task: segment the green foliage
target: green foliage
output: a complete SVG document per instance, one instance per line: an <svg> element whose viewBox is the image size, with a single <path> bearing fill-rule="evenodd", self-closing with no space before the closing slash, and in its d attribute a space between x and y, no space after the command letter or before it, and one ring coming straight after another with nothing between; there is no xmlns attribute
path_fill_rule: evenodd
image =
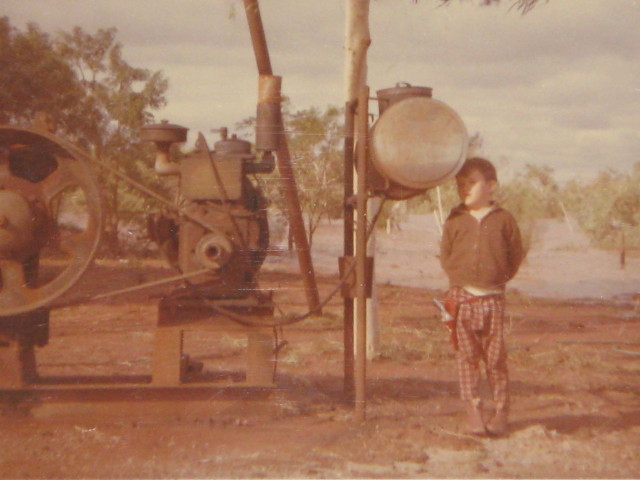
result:
<svg viewBox="0 0 640 480"><path fill-rule="evenodd" d="M58 121L63 127L67 126L74 117L75 109L82 96L82 89L70 65L55 51L51 38L40 30L36 24L28 24L26 32L21 32L12 27L7 17L1 17L0 22L0 123L26 124L32 121L37 111L44 111L55 113Z"/></svg>
<svg viewBox="0 0 640 480"><path fill-rule="evenodd" d="M307 220L310 244L317 226L322 219L338 218L342 215L343 177L342 155L343 141L343 113L340 108L329 106L322 110L316 107L292 112L289 103L285 100L282 110L285 129L302 210ZM277 171L270 175L261 177L267 196L275 207L282 211L286 211L285 200L282 195L279 175ZM239 131L246 132L254 128L255 118L251 117L239 122L236 126Z"/></svg>
<svg viewBox="0 0 640 480"><path fill-rule="evenodd" d="M535 224L537 220L548 218L558 218L567 215L577 220L580 226L595 245L603 247L613 247L619 242L620 232L624 231L627 244L634 246L640 245L640 162L628 175L613 171L601 172L595 180L589 182L571 181L560 187L553 177L553 170L550 166L528 164L515 178L501 185L496 198L500 204L510 211L516 218L522 231L524 244L527 251L535 240ZM431 213L438 209L437 190L433 189L409 200L409 210L415 213ZM460 203L453 178L439 187L442 206L445 218L451 208Z"/></svg>
<svg viewBox="0 0 640 480"><path fill-rule="evenodd" d="M567 208L577 219L581 227L589 236L596 245L607 247L613 247L618 240L621 229L625 232L627 242L637 246L640 242L640 163L637 163L631 173L625 174L610 170L600 173L593 181L587 182L572 181L567 184L561 193Z"/></svg>
<svg viewBox="0 0 640 480"><path fill-rule="evenodd" d="M522 14L526 14L535 7L535 5L541 0L512 0L511 2L512 8L516 8L522 12ZM487 6L500 3L500 0L477 0L478 5ZM447 4L452 2L454 0L439 0L443 4ZM414 0L415 3L419 0Z"/></svg>
<svg viewBox="0 0 640 480"><path fill-rule="evenodd" d="M286 120L286 128L289 134L289 142L298 183L301 205L307 216L310 235L323 218L337 218L341 216L343 187L342 181L343 171L342 165L343 127L342 121L343 117L342 110L335 107L328 107L323 111L314 107L296 112Z"/></svg>
<svg viewBox="0 0 640 480"><path fill-rule="evenodd" d="M553 178L553 168L543 165L535 165L527 164L524 169L512 180L501 187L497 198L500 204L512 213L518 222L522 235L524 248L527 252L535 240L535 221L545 218L559 218L562 214L559 193L559 186Z"/></svg>
<svg viewBox="0 0 640 480"><path fill-rule="evenodd" d="M116 40L116 28L101 29L92 35L77 27L70 32L59 32L53 39L32 24L23 33L12 27L5 16L0 23L0 121L22 124L30 123L37 111L46 111L57 120L57 134L67 137L102 160L136 180L147 184L160 191L157 181L152 181L153 171L139 159L151 159L151 147L140 143L138 139L140 126L153 120L151 111L165 105L164 94L169 84L161 73L133 67L124 60L121 46ZM140 219L140 214L153 201L125 183L99 171L108 213L105 232L109 250L115 254L118 250L117 230L123 220Z"/></svg>
<svg viewBox="0 0 640 480"><path fill-rule="evenodd" d="M150 158L148 147L138 142L139 128L153 119L150 110L163 106L165 102L164 96L168 83L160 73L132 67L122 58L122 46L115 41L116 28L101 29L92 36L79 27L75 27L71 33L63 32L59 34L56 46L58 53L74 68L85 93L79 108L82 113L76 117L79 140L94 152L96 156L122 171L135 180L154 185L151 165L146 165L139 159ZM135 219L137 213L144 210L152 200L142 195L125 182L109 177L102 177L109 214L107 218L106 235L111 250L118 251L117 230L121 221Z"/></svg>
<svg viewBox="0 0 640 480"><path fill-rule="evenodd" d="M559 202L559 187L553 177L553 169L548 166L527 164L522 172L516 175L516 177L501 188L501 195L500 202L516 216L525 219L555 218L561 216L562 212Z"/></svg>

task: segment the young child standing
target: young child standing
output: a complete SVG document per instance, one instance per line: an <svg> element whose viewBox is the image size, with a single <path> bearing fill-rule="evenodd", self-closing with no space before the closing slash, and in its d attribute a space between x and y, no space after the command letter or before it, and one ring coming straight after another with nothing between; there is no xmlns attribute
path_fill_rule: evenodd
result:
<svg viewBox="0 0 640 480"><path fill-rule="evenodd" d="M449 279L450 288L445 303L455 319L455 334L457 342L456 358L461 397L466 403L468 429L471 434L482 435L487 433L498 435L505 433L508 425L509 397L507 359L503 336L504 310L504 292L506 283L515 276L523 258L523 251L519 229L512 215L493 201L493 196L498 184L496 169L491 162L483 158L475 157L467 160L456 176L457 188L462 203L452 210L444 225L440 256L441 263ZM481 359L485 364L487 377L491 387L496 408L495 413L485 426L479 392Z"/></svg>

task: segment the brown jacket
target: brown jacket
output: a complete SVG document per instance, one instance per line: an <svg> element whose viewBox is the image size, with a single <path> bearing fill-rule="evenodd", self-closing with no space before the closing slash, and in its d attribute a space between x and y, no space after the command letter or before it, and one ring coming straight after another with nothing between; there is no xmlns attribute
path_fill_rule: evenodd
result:
<svg viewBox="0 0 640 480"><path fill-rule="evenodd" d="M450 286L474 286L480 288L504 288L506 283L514 277L518 270L524 255L519 228L514 218L508 211L496 206L479 222L469 213L465 205L460 205L452 210L444 225L440 254L440 261L449 278Z"/></svg>

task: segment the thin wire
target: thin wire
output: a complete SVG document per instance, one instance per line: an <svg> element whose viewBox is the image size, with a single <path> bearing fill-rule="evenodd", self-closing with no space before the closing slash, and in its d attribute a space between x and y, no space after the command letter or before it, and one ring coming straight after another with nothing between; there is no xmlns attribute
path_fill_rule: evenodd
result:
<svg viewBox="0 0 640 480"><path fill-rule="evenodd" d="M282 318L272 322L266 322L254 319L255 317L240 314L228 309L214 304L211 300L204 298L206 305L213 310L244 326L257 327L280 327L300 322L317 313L333 298L346 282L349 276L355 268L356 263L354 260L344 272L340 281L336 286L319 305L303 314L290 318ZM386 199L383 199L379 208L369 226L366 237L369 239L383 209Z"/></svg>
<svg viewBox="0 0 640 480"><path fill-rule="evenodd" d="M200 275L211 273L211 269L202 269L194 271L138 285L91 296L83 297L74 299L67 302L54 304L47 308L51 310L65 308L93 301L104 299L115 296L128 293L179 281L186 281L190 278Z"/></svg>

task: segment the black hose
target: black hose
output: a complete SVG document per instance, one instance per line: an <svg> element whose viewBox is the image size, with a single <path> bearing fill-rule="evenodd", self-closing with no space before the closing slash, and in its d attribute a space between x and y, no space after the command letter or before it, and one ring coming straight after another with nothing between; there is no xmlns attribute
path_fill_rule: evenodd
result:
<svg viewBox="0 0 640 480"><path fill-rule="evenodd" d="M208 307L215 311L244 326L253 327L278 327L290 325L302 321L322 310L344 285L355 267L356 262L352 262L344 272L342 277L339 283L317 307L303 314L290 318L283 317L271 322L265 322L260 320L256 320L252 316L240 314L229 309L215 304L214 302L205 298L203 299ZM382 211L386 199L383 200L370 225L366 236L368 240L370 237ZM188 285L192 288L194 286Z"/></svg>

